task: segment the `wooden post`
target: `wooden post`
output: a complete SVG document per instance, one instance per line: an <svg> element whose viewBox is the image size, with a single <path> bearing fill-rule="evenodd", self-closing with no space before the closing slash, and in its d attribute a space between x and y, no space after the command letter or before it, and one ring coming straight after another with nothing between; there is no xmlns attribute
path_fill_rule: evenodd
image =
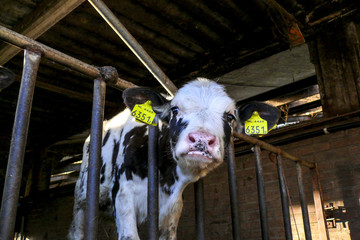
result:
<svg viewBox="0 0 360 240"><path fill-rule="evenodd" d="M359 25L352 22L344 23L331 29L331 31L319 33L316 39L309 43L310 54L316 70L321 98L324 115L328 117L346 113L360 109L360 61L359 57L360 53L360 40L358 36L360 35L360 29Z"/></svg>
<svg viewBox="0 0 360 240"><path fill-rule="evenodd" d="M310 169L312 176L313 195L316 214L319 232L319 240L330 240L326 222L323 203L322 199L320 182L318 176L317 171L317 167L314 169Z"/></svg>

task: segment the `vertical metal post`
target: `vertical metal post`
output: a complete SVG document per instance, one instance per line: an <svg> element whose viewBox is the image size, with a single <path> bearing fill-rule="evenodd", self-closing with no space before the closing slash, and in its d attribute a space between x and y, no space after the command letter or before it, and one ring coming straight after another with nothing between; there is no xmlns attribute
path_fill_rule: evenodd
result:
<svg viewBox="0 0 360 240"><path fill-rule="evenodd" d="M233 137L231 137L230 142L228 146L228 154L227 152L228 160L228 178L230 197L231 210L232 222L232 229L233 239L236 240L240 240L240 225L239 218L240 220L239 212L239 208L237 190L236 169L235 160L234 146L234 142Z"/></svg>
<svg viewBox="0 0 360 240"><path fill-rule="evenodd" d="M256 174L257 182L258 194L260 213L261 223L262 235L262 239L264 240L268 240L269 238L269 233L267 219L267 215L265 199L265 192L263 180L263 173L261 163L261 150L259 146L255 144L254 149L255 149L256 167Z"/></svg>
<svg viewBox="0 0 360 240"><path fill-rule="evenodd" d="M205 238L204 229L204 200L203 179L199 179L199 181L195 182L194 185L195 202L196 214L196 224L197 240L204 240Z"/></svg>
<svg viewBox="0 0 360 240"><path fill-rule="evenodd" d="M105 100L106 84L102 77L100 77L94 80L94 88L93 101L92 112L90 145L89 154L90 152L89 160L87 184L87 193L86 195L87 199L86 203L85 222L85 229L84 233L87 240L97 240L98 226L99 198L99 183L100 173L101 151L104 112Z"/></svg>
<svg viewBox="0 0 360 240"><path fill-rule="evenodd" d="M24 64L16 111L13 128L9 155L5 183L3 193L0 215L0 240L8 240L13 239L17 208L18 201L20 190L24 157L31 111L32 102L34 91L37 72L41 58L41 52L37 50L26 49L24 52Z"/></svg>
<svg viewBox="0 0 360 240"><path fill-rule="evenodd" d="M159 213L158 198L159 187L158 178L158 126L149 126L148 151L148 210L147 208L148 216L148 240L158 240L159 236L159 231L158 226L159 216L158 218ZM154 118L154 123L158 123L157 117Z"/></svg>
<svg viewBox="0 0 360 240"><path fill-rule="evenodd" d="M288 195L286 189L284 174L282 163L281 155L277 155L277 162L278 174L280 189L282 208L284 225L285 229L285 232L286 240L291 240L293 239L292 235L290 217L289 207L288 200Z"/></svg>
<svg viewBox="0 0 360 240"><path fill-rule="evenodd" d="M311 231L309 217L307 206L307 202L306 202L304 190L303 185L302 169L300 163L297 162L296 165L298 182L299 192L300 197L300 201L302 212L304 227L306 240L310 240L312 239L311 235Z"/></svg>

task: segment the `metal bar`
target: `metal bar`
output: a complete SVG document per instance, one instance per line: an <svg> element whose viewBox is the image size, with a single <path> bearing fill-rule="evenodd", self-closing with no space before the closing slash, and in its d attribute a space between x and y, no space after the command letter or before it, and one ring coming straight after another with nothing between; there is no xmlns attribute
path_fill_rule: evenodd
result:
<svg viewBox="0 0 360 240"><path fill-rule="evenodd" d="M158 226L159 216L158 195L159 191L158 174L158 127L149 125L149 129L148 150L148 206L147 210L148 214L148 240L158 240L159 236L159 231ZM155 117L154 122L157 123L157 117Z"/></svg>
<svg viewBox="0 0 360 240"><path fill-rule="evenodd" d="M85 220L85 229L84 233L87 240L97 240L98 226L99 198L99 186L101 154L101 149L103 126L104 112L105 100L106 84L102 77L94 79L94 90L92 112L91 130L90 145L89 153L90 153L88 166L87 189L86 197L87 197L86 205Z"/></svg>
<svg viewBox="0 0 360 240"><path fill-rule="evenodd" d="M285 229L285 235L287 240L291 240L293 239L292 235L291 226L290 216L288 200L288 196L286 188L285 179L282 163L281 155L277 155L277 162L278 174L280 189L282 208L284 225Z"/></svg>
<svg viewBox="0 0 360 240"><path fill-rule="evenodd" d="M312 175L312 180L313 196L318 226L319 232L319 239L322 240L328 240L330 239L328 230L326 220L324 209L321 187L318 170L317 165L316 168L310 170Z"/></svg>
<svg viewBox="0 0 360 240"><path fill-rule="evenodd" d="M228 178L230 197L231 210L232 222L232 229L233 239L236 240L240 240L240 224L239 219L240 221L238 202L236 172L235 158L234 147L234 140L232 136L229 144L228 147Z"/></svg>
<svg viewBox="0 0 360 240"><path fill-rule="evenodd" d="M34 48L39 48L43 53L43 57L47 58L58 63L66 66L77 71L86 75L94 79L100 76L100 71L98 67L90 65L70 56L63 53L47 46L27 37L13 31L2 26L0 26L0 39L12 44L21 48L25 48L29 47ZM118 77L116 83L109 85L116 88L124 89L132 87L137 87L134 84L119 78Z"/></svg>
<svg viewBox="0 0 360 240"><path fill-rule="evenodd" d="M205 238L204 215L204 200L203 179L199 179L199 181L194 183L195 204L196 212L195 211L196 222L196 230L197 240L204 240Z"/></svg>
<svg viewBox="0 0 360 240"><path fill-rule="evenodd" d="M255 149L256 167L256 171L257 185L258 193L259 205L261 222L262 238L264 240L268 240L269 238L269 233L267 219L267 215L265 199L265 192L263 180L263 173L261 163L261 150L259 146L255 144L254 149Z"/></svg>
<svg viewBox="0 0 360 240"><path fill-rule="evenodd" d="M41 58L41 51L37 50L26 49L24 53L24 64L21 83L13 128L9 155L5 182L4 187L0 215L0 240L8 240L13 239L18 201L20 190L24 157L31 111L32 101L33 97L37 72Z"/></svg>
<svg viewBox="0 0 360 240"><path fill-rule="evenodd" d="M159 82L167 91L172 97L177 90L177 88L173 83L160 68L142 47L125 27L111 11L105 4L102 0L89 0L92 6L93 6L109 25L124 42L137 57L143 64Z"/></svg>
<svg viewBox="0 0 360 240"><path fill-rule="evenodd" d="M304 226L305 236L306 240L310 240L312 239L311 235L311 231L309 217L307 206L303 185L303 181L301 165L298 163L296 163L297 174L298 180L299 193L300 197L300 201L302 212Z"/></svg>
<svg viewBox="0 0 360 240"><path fill-rule="evenodd" d="M253 137L243 134L234 132L234 136L243 140L249 143L260 146L260 147L273 153L278 154L278 148L272 145ZM299 162L302 165L311 168L315 168L315 164L311 162L305 160L299 159L299 158L288 153L282 150L280 154L284 157L289 159L295 162Z"/></svg>

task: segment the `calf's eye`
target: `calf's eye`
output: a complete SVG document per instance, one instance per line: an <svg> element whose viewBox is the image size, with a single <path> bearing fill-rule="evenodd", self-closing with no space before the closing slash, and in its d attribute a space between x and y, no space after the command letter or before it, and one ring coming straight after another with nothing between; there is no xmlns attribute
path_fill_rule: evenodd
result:
<svg viewBox="0 0 360 240"><path fill-rule="evenodd" d="M171 108L171 110L174 116L176 116L179 112L179 108L176 106L175 106Z"/></svg>
<svg viewBox="0 0 360 240"><path fill-rule="evenodd" d="M228 113L226 116L227 118L227 120L230 124L234 119L235 121L235 116L232 114Z"/></svg>

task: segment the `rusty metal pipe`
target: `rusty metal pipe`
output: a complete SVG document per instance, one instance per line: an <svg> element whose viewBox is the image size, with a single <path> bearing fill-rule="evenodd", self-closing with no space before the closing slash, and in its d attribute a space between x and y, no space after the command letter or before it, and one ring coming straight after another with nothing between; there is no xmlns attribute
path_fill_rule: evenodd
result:
<svg viewBox="0 0 360 240"><path fill-rule="evenodd" d="M41 58L41 51L37 50L26 49L24 53L24 64L21 83L13 128L5 182L3 193L0 215L0 240L9 240L13 239L18 201L20 190L24 157L31 111L33 97L37 72Z"/></svg>
<svg viewBox="0 0 360 240"><path fill-rule="evenodd" d="M100 76L100 71L98 67L85 63L77 59L63 53L47 46L27 37L13 31L2 26L0 26L0 39L21 48L28 48L26 47L35 48L39 48L43 53L43 57L44 57L82 73L94 79ZM137 87L133 83L117 78L116 82L108 85L116 88L123 89L133 87Z"/></svg>
<svg viewBox="0 0 360 240"><path fill-rule="evenodd" d="M276 147L272 145L253 137L243 134L235 133L234 131L234 136L247 142L253 144L257 145L263 149L267 150L276 154L278 154L279 150L278 147ZM315 164L311 162L304 160L301 159L288 153L285 151L281 150L280 155L285 158L289 159L295 162L297 162L304 166L311 168L315 168Z"/></svg>
<svg viewBox="0 0 360 240"><path fill-rule="evenodd" d="M89 158L88 169L86 201L85 224L85 229L84 233L87 240L97 240L98 226L99 204L99 188L100 170L102 142L103 123L104 115L105 100L106 84L102 77L94 79L94 91L93 98L92 115L91 128L90 141Z"/></svg>
<svg viewBox="0 0 360 240"><path fill-rule="evenodd" d="M149 55L145 50L136 40L114 14L105 4L102 0L89 0L90 4L94 7L114 31L124 42L129 48L143 64L158 81L167 91L170 95L174 96L174 94L177 90L176 86L173 83L166 75Z"/></svg>
<svg viewBox="0 0 360 240"><path fill-rule="evenodd" d="M159 191L158 168L158 135L159 129L158 131L158 126L149 126L148 149L148 205L147 209L148 217L148 240L158 240L159 236L158 221L159 223L159 210L158 197ZM154 120L154 124L158 122L157 115Z"/></svg>
<svg viewBox="0 0 360 240"><path fill-rule="evenodd" d="M228 178L230 197L231 210L232 222L232 229L233 239L236 240L240 240L240 222L238 197L237 193L238 193L237 189L236 170L235 160L234 145L234 140L232 136L229 144L228 147L227 157L228 155Z"/></svg>

